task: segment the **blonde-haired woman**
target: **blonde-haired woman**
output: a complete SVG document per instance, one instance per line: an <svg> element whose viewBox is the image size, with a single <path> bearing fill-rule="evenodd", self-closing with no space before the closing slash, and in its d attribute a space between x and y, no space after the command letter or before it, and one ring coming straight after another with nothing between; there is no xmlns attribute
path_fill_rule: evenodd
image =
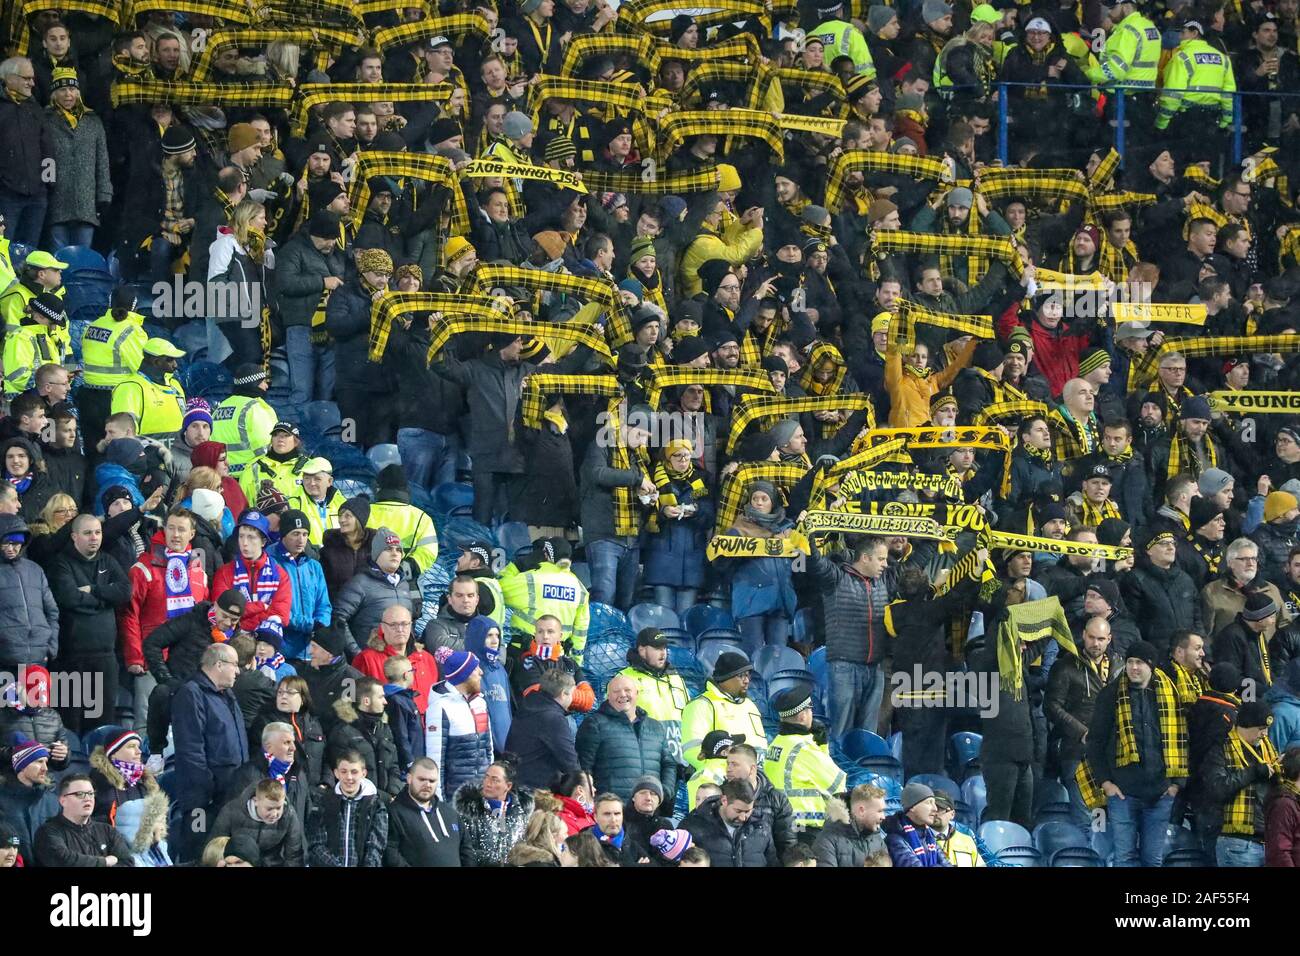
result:
<svg viewBox="0 0 1300 956"><path fill-rule="evenodd" d="M214 300L226 303L225 314L209 317L209 357L215 359L214 350L233 368L246 364L263 365L265 359L262 326L265 309L264 291L267 287L268 273L275 265L267 234L267 213L262 203L247 199L240 202L231 215L230 225L221 227L210 246L207 279L211 290L214 286L219 294ZM223 333L230 351L228 359L219 342L212 342L217 331Z"/></svg>
<svg viewBox="0 0 1300 956"><path fill-rule="evenodd" d="M556 813L538 809L529 819L524 838L512 848L507 857L507 865L517 867L551 867L576 866L577 862L568 851L566 840L568 834L567 827Z"/></svg>
<svg viewBox="0 0 1300 956"><path fill-rule="evenodd" d="M29 558L44 567L71 541L71 521L79 512L76 500L66 493L56 493L51 496L42 508L38 519L30 524L31 539L26 553Z"/></svg>

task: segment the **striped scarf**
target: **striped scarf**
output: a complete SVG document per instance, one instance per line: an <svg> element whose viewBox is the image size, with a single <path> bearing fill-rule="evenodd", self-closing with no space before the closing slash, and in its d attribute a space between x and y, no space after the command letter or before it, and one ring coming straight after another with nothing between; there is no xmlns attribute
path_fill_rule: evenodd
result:
<svg viewBox="0 0 1300 956"><path fill-rule="evenodd" d="M718 500L716 533L721 534L727 530L741 512L745 503L744 492L755 481L767 481L774 485L783 495L803 477L807 470L804 466L782 462L742 463L739 468L729 476L724 477ZM787 503L783 498L781 507Z"/></svg>
<svg viewBox="0 0 1300 956"><path fill-rule="evenodd" d="M481 41L487 40L491 31L488 21L476 13L424 18L377 29L372 34L372 45L385 54L391 49L436 36L443 36L463 41L469 37L476 37Z"/></svg>
<svg viewBox="0 0 1300 956"><path fill-rule="evenodd" d="M1252 782L1237 792L1224 810L1222 833L1252 838L1256 836L1256 810L1261 801L1264 784ZM1228 770L1245 771L1262 764L1276 770L1280 759L1277 749L1267 735L1261 738L1257 748L1249 744L1234 730L1229 733L1224 745L1224 755Z"/></svg>
<svg viewBox="0 0 1300 956"><path fill-rule="evenodd" d="M783 99L773 100L773 94L780 95L780 87L775 72L763 62L754 67L743 63L710 58L691 69L681 91L681 101L687 104L704 100L700 90L719 84L732 84L734 90L744 90L743 106L750 110L767 109L771 112L779 112L784 106Z"/></svg>
<svg viewBox="0 0 1300 956"><path fill-rule="evenodd" d="M757 421L774 421L816 411L834 411L867 409L868 413L866 427L870 429L876 426L873 404L869 396L858 393L840 395L812 396L789 398L777 396L747 395L740 399L734 409L726 449L729 454L733 454L739 444L741 437L751 424Z"/></svg>
<svg viewBox="0 0 1300 956"><path fill-rule="evenodd" d="M387 292L372 303L369 336L369 360L378 364L383 359L394 320L412 312L437 312L491 319L500 318L502 314L495 301L486 297L447 294L443 293L405 293Z"/></svg>
<svg viewBox="0 0 1300 956"><path fill-rule="evenodd" d="M1128 191L1121 191L1099 195L1094 194L1090 201L1090 211L1094 217L1098 217L1107 212L1111 212L1123 209L1130 212L1143 207L1154 205L1158 200L1157 194Z"/></svg>
<svg viewBox="0 0 1300 956"><path fill-rule="evenodd" d="M1222 542L1216 543L1208 548L1202 544L1201 539L1193 534L1189 534L1187 539L1201 559L1205 561L1207 571L1210 577L1217 577L1220 569L1223 552Z"/></svg>
<svg viewBox="0 0 1300 956"><path fill-rule="evenodd" d="M706 134L728 137L742 136L757 139L767 144L778 161L784 161L784 144L782 131L772 114L758 110L733 108L724 111L710 110L683 110L671 114L661 123L656 147L660 160L665 160L689 138Z"/></svg>
<svg viewBox="0 0 1300 956"><path fill-rule="evenodd" d="M186 107L217 105L224 107L239 107L251 109L289 109L295 92L291 87L265 84L217 83L200 84L149 79L129 84L119 83L112 85L111 102L114 107L126 105L148 105L161 102Z"/></svg>
<svg viewBox="0 0 1300 956"><path fill-rule="evenodd" d="M892 253L917 254L946 258L949 262L955 257L964 256L980 262L991 258L1004 262L1017 278L1023 270L1023 265L1011 241L1005 237L919 233L895 230L873 232L872 237L873 252L879 257Z"/></svg>
<svg viewBox="0 0 1300 956"><path fill-rule="evenodd" d="M281 580L276 563L270 556L264 553L261 558L261 566L254 574L241 555L236 555L234 562L234 570L232 578L232 588L239 591L249 603L256 602L268 608L276 592Z"/></svg>
<svg viewBox="0 0 1300 956"><path fill-rule="evenodd" d="M314 108L326 103L339 101L352 102L369 102L390 101L396 103L414 103L447 102L451 97L454 88L448 83L433 84L419 83L303 83L297 89L297 97L292 109L293 135L302 135L306 129Z"/></svg>
<svg viewBox="0 0 1300 956"><path fill-rule="evenodd" d="M890 340L899 344L914 343L913 325L920 323L960 332L980 338L993 339L995 335L992 316L988 314L960 314L934 311L903 297L897 300L898 310L890 329Z"/></svg>
<svg viewBox="0 0 1300 956"><path fill-rule="evenodd" d="M903 836L907 841L910 853L916 858L918 867L940 867L944 856L937 843L934 831L928 827L918 830L904 814L900 818L900 829Z"/></svg>
<svg viewBox="0 0 1300 956"><path fill-rule="evenodd" d="M1173 681L1160 670L1154 670L1150 686L1154 691L1162 741L1166 777L1179 778L1188 776L1188 749L1187 726ZM1116 767L1125 767L1138 763L1140 759L1133 724L1129 677L1126 672L1120 678L1116 715Z"/></svg>
<svg viewBox="0 0 1300 956"><path fill-rule="evenodd" d="M838 348L829 342L819 342L813 349L801 375L799 385L810 395L817 396L836 395L843 383L847 368L846 364ZM819 367L829 360L834 366L832 378L827 382L816 381L815 374Z"/></svg>
<svg viewBox="0 0 1300 956"><path fill-rule="evenodd" d="M1169 479L1185 471L1195 477L1199 477L1205 469L1217 467L1218 453L1209 431L1203 436L1204 460L1184 435L1180 430L1171 437L1169 460L1165 478Z"/></svg>
<svg viewBox="0 0 1300 956"><path fill-rule="evenodd" d="M1136 246L1131 239L1121 248L1116 248L1102 232L1101 248L1098 254L1098 270L1109 279L1118 285L1123 285L1127 283L1130 267L1136 264L1139 260Z"/></svg>
<svg viewBox="0 0 1300 956"><path fill-rule="evenodd" d="M361 151L359 155L349 193L354 227L360 229L370 198L370 179L381 176L419 180L430 183L444 192L448 201L443 214L448 235L464 235L470 232L469 214L459 180L450 161L444 157L417 153L378 151ZM361 84L365 89L376 90L380 84ZM420 89L431 89L425 85Z"/></svg>
<svg viewBox="0 0 1300 956"><path fill-rule="evenodd" d="M622 470L631 470L635 464L646 477L652 474L652 468L647 447L630 449L622 439L620 410L618 401L610 401L606 427L607 434L620 436L609 449L609 459L611 467ZM616 535L627 537L639 535L643 527L638 512L640 504L635 497L633 487L619 486L611 490L614 508L614 529Z"/></svg>
<svg viewBox="0 0 1300 956"><path fill-rule="evenodd" d="M774 388L766 372L760 370L742 369L729 370L678 366L664 366L648 368L645 387L646 403L652 408L657 408L664 389L695 384L704 385L717 385L735 389L738 397L742 389L774 394Z"/></svg>
<svg viewBox="0 0 1300 956"><path fill-rule="evenodd" d="M941 182L948 178L948 168L942 160L928 157L916 157L864 150L849 150L839 154L832 163L828 176L825 197L825 208L833 214L842 210L848 190L847 177L853 173L885 173L904 176L920 181Z"/></svg>
<svg viewBox="0 0 1300 956"><path fill-rule="evenodd" d="M626 194L655 195L680 195L716 191L720 181L720 175L716 167L691 171L669 172L658 171L653 181L644 181L641 171L623 172L612 172L600 170L583 170L583 180L592 192L620 192Z"/></svg>
<svg viewBox="0 0 1300 956"><path fill-rule="evenodd" d="M627 311L621 300L617 286L609 279L582 277L506 265L487 264L478 266L472 278L486 294L500 287L518 287L536 292L575 297L585 302L597 302L611 313L605 329L610 348L614 349L633 340L634 336Z"/></svg>
<svg viewBox="0 0 1300 956"><path fill-rule="evenodd" d="M1081 524L1090 527L1097 527L1104 520L1108 518L1122 519L1122 514L1116 504L1108 498L1099 505L1093 504L1085 495L1081 502L1080 510Z"/></svg>
<svg viewBox="0 0 1300 956"><path fill-rule="evenodd" d="M1101 445L1100 430L1095 413L1090 414L1086 421L1080 423L1063 405L1049 411L1048 422L1053 432L1054 443L1057 459L1063 462L1086 456L1094 452Z"/></svg>
<svg viewBox="0 0 1300 956"><path fill-rule="evenodd" d="M578 395L613 398L622 396L622 388L614 375L537 373L528 376L525 381L522 399L522 422L527 427L538 429L542 427L547 406L559 395Z"/></svg>
<svg viewBox="0 0 1300 956"><path fill-rule="evenodd" d="M1188 708L1209 688L1204 676L1197 672L1193 672L1174 661L1172 665L1172 678L1179 703Z"/></svg>
<svg viewBox="0 0 1300 956"><path fill-rule="evenodd" d="M226 46L253 47L276 42L295 45L301 48L320 50L336 56L347 46L355 44L357 37L345 31L324 27L288 29L260 28L230 30L226 29L214 30L208 37L204 48L190 72L190 79L197 83L209 82L214 53Z"/></svg>
<svg viewBox="0 0 1300 956"><path fill-rule="evenodd" d="M689 64L705 62L710 60L743 58L751 63L761 62L762 54L755 36L748 32L728 39L705 44L704 39L705 27L697 16L696 21L700 26L701 43L697 49L689 49L676 46L658 36L653 39L654 47L655 71L663 59L677 59ZM667 9L668 5L660 5Z"/></svg>
<svg viewBox="0 0 1300 956"><path fill-rule="evenodd" d="M788 329L789 323L783 311L763 330L758 330L751 324L741 337L741 365L748 368L759 368L763 357L770 353L777 340L783 336Z"/></svg>
<svg viewBox="0 0 1300 956"><path fill-rule="evenodd" d="M1085 202L1090 194L1087 186L1076 178L1076 171L1071 169L1037 169L1001 168L993 167L981 171L978 189L989 200L1016 198L1034 199L1044 203L1074 201Z"/></svg>
<svg viewBox="0 0 1300 956"><path fill-rule="evenodd" d="M659 493L658 504L660 508L678 506L690 502L708 499L708 490L699 470L691 463L685 472L676 472L669 469L666 463L661 462L654 467L653 480ZM683 489L681 495L677 494L679 489Z"/></svg>
<svg viewBox="0 0 1300 956"><path fill-rule="evenodd" d="M587 346L611 364L613 360L609 349L598 327L581 325L576 323L549 323L527 322L505 317L492 318L466 317L444 318L433 321L431 328L428 361L431 365L453 335L469 332L496 333L541 339L553 347L553 343L572 342Z"/></svg>
<svg viewBox="0 0 1300 956"><path fill-rule="evenodd" d="M164 579L166 595L166 617L170 619L186 614L195 607L195 600L192 592L189 568L192 552L176 552L165 549L164 556L165 564Z"/></svg>
<svg viewBox="0 0 1300 956"><path fill-rule="evenodd" d="M605 109L613 108L627 112L642 114L644 109L643 94L639 86L633 83L618 83L590 80L578 80L541 73L530 88L529 105L534 112L548 99L554 98L575 103L589 103Z"/></svg>
<svg viewBox="0 0 1300 956"><path fill-rule="evenodd" d="M561 76L572 78L589 58L596 57L625 58L642 66L652 75L656 74L658 65L654 49L654 41L649 34L640 33L631 35L609 34L590 34L574 36L566 48L561 70Z"/></svg>

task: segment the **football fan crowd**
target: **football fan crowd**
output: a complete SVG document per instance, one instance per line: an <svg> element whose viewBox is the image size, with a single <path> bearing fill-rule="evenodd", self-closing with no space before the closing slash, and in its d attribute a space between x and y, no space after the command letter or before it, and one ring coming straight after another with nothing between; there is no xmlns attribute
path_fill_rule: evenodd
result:
<svg viewBox="0 0 1300 956"><path fill-rule="evenodd" d="M0 424L0 866L853 866L1300 866L1300 2L1293 0L718 1L693 8L676 0L12 0L0 14L0 271L5 414Z"/></svg>

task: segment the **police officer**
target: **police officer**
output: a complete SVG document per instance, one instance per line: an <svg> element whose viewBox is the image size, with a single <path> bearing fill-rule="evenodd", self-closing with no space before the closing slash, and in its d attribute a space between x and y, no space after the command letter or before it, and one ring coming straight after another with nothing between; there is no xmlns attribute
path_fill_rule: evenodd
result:
<svg viewBox="0 0 1300 956"><path fill-rule="evenodd" d="M104 424L111 412L113 389L136 374L142 366L145 345L149 337L143 326L144 316L134 310L137 302L135 291L130 285L123 285L114 291L110 306L106 313L87 326L81 338L81 348L84 376L77 398L85 447L93 449L104 435Z"/></svg>
<svg viewBox="0 0 1300 956"><path fill-rule="evenodd" d="M224 443L227 447L227 461L230 475L238 479L242 471L254 460L265 453L270 443L271 431L278 419L274 410L262 395L269 387L269 378L263 366L249 363L239 366L235 373L233 394L214 409L212 440Z"/></svg>
<svg viewBox="0 0 1300 956"><path fill-rule="evenodd" d="M828 63L840 56L847 56L852 59L855 72L871 78L876 78L876 71L869 47L861 31L843 18L843 3L835 0L822 0L817 6L818 16L825 18L811 31L810 36L820 39L826 52L826 59Z"/></svg>
<svg viewBox="0 0 1300 956"><path fill-rule="evenodd" d="M3 318L6 336L18 328L27 314L30 302L42 292L50 292L63 299L66 291L62 284L62 274L69 266L43 250L36 250L29 253L16 280L0 290L0 314Z"/></svg>
<svg viewBox="0 0 1300 956"><path fill-rule="evenodd" d="M438 555L437 533L432 518L422 510L412 505L409 485L401 464L391 464L382 469L377 476L375 499L371 506L367 527L373 528L386 527L396 533L402 542L412 579L416 580L434 564Z"/></svg>
<svg viewBox="0 0 1300 956"><path fill-rule="evenodd" d="M778 734L773 740L763 765L764 773L773 785L784 792L793 809L795 826L799 833L814 836L824 826L827 800L845 788L846 777L831 757L827 745L817 741L819 727L815 726L810 692L803 686L796 686L777 695L774 704L780 718Z"/></svg>
<svg viewBox="0 0 1300 956"><path fill-rule="evenodd" d="M507 606L512 609L516 640L509 651L514 658L530 642L538 617L549 614L561 620L571 656L581 665L589 624L589 595L587 589L571 570L571 547L564 538L546 538L534 543L535 556L539 559L535 568L512 576L501 582L502 595Z"/></svg>
<svg viewBox="0 0 1300 956"><path fill-rule="evenodd" d="M478 614L487 616L504 629L505 603L501 586L492 568L494 548L491 543L477 538L463 544L455 569L457 574L468 574L474 577L478 585L479 597Z"/></svg>
<svg viewBox="0 0 1300 956"><path fill-rule="evenodd" d="M68 356L59 333L66 328L67 318L62 299L53 293L43 292L26 301L26 314L17 326L7 331L3 353L4 373L4 395L10 399L26 390L32 383L35 369L46 364L62 364Z"/></svg>
<svg viewBox="0 0 1300 956"><path fill-rule="evenodd" d="M1200 158L1216 161L1221 150L1222 136L1214 131L1226 131L1233 121L1233 100L1236 84L1231 62L1227 55L1204 40L1204 28L1199 21L1190 19L1182 23L1181 42L1167 62L1162 75L1162 88L1155 128L1161 131L1168 130L1168 140L1196 147L1192 151Z"/></svg>
<svg viewBox="0 0 1300 956"><path fill-rule="evenodd" d="M309 458L302 452L302 445L298 426L290 422L278 421L273 425L271 433L271 444L267 451L248 465L239 476L240 485L249 501L256 501L262 491L264 483L268 482L288 500L299 492L299 478Z"/></svg>
<svg viewBox="0 0 1300 956"><path fill-rule="evenodd" d="M712 676L703 693L690 701L683 711L681 736L683 752L689 764L698 769L702 762L698 749L707 734L714 730L724 730L733 736L740 734L755 748L760 760L765 758L767 742L761 716L755 704L747 695L753 666L746 654L738 650L722 652L716 660Z"/></svg>
<svg viewBox="0 0 1300 956"><path fill-rule="evenodd" d="M112 392L110 414L128 412L134 416L137 423L137 435L157 439L170 438L181 430L185 412L186 397L183 388L175 377L177 359L186 353L163 338L153 337L146 340L139 370L115 386Z"/></svg>
<svg viewBox="0 0 1300 956"><path fill-rule="evenodd" d="M1109 87L1124 86L1125 107L1130 135L1150 129L1154 111L1154 92L1158 76L1161 51L1161 35L1155 24L1138 10L1138 4L1132 0L1100 0L1108 15L1106 26L1109 32L1099 66L1088 71L1089 78L1095 83Z"/></svg>
<svg viewBox="0 0 1300 956"><path fill-rule="evenodd" d="M687 782L687 807L693 810L697 803L697 792L700 786L707 783L719 786L726 780L726 758L732 747L745 742L745 734L731 734L724 730L714 730L705 735L691 764L696 768Z"/></svg>

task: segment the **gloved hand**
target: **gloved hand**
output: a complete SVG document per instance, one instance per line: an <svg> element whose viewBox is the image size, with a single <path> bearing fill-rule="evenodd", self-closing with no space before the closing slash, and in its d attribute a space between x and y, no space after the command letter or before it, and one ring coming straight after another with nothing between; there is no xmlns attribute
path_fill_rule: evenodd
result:
<svg viewBox="0 0 1300 956"><path fill-rule="evenodd" d="M266 203L277 198L277 194L267 189L258 188L250 190L247 195L251 199L260 203Z"/></svg>
<svg viewBox="0 0 1300 956"><path fill-rule="evenodd" d="M593 707L595 702L594 691L588 682L584 681L576 685L570 707L570 711L585 713L590 711Z"/></svg>

